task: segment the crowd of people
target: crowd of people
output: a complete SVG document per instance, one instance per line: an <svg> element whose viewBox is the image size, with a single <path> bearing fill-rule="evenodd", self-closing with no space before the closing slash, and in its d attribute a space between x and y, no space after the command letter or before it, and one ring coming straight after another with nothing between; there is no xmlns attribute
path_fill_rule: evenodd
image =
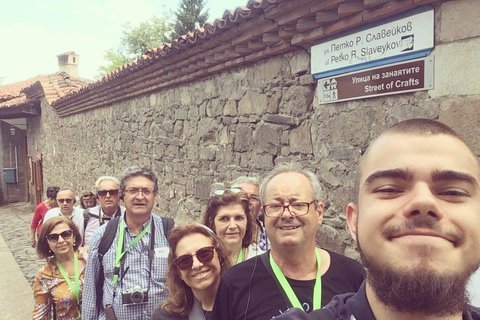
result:
<svg viewBox="0 0 480 320"><path fill-rule="evenodd" d="M356 240L362 263L316 245L317 227L322 224L324 207L321 183L315 174L296 163L282 163L265 175L261 183L250 177L238 177L225 188L214 190L203 213L202 224L159 216L152 211L159 192L157 176L148 168L133 165L124 171L120 180L111 176L100 176L95 183L96 193L86 193L81 198L81 206L75 207L75 191L69 188L48 187L46 200L37 206L31 225L31 244L46 262L35 278L33 319L128 319L251 320L342 319L372 320L377 319L480 319L480 309L469 304L467 282L480 265L480 169L477 158L462 139L449 127L439 122L425 119L412 119L395 124L372 142L357 167L356 194L346 209L346 217L352 238Z"/></svg>

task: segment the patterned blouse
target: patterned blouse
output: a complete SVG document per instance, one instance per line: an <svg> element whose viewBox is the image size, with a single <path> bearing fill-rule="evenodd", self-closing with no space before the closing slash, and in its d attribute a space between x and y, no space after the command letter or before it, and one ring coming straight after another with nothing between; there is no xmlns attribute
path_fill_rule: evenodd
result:
<svg viewBox="0 0 480 320"><path fill-rule="evenodd" d="M78 304L74 294L57 267L54 259L50 259L46 265L38 271L33 287L35 304L34 303L33 319L49 320L54 319L53 314L53 308L55 308L56 315L56 319L63 320L80 320L79 313L81 310L81 305ZM83 285L85 274L85 268L83 268L79 276L81 284L80 287L80 300L81 300ZM73 284L75 281L75 276L69 276Z"/></svg>

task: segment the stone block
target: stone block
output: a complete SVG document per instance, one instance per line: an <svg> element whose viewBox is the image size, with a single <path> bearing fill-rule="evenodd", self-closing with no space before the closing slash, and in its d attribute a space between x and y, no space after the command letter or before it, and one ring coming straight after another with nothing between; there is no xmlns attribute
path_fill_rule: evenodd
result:
<svg viewBox="0 0 480 320"><path fill-rule="evenodd" d="M198 120L199 118L199 107L196 105L191 105L188 111L188 119L191 120Z"/></svg>
<svg viewBox="0 0 480 320"><path fill-rule="evenodd" d="M210 117L214 118L218 116L222 115L223 111L222 108L222 104L220 103L220 99L216 98L218 99L214 99L210 100L207 104L206 111L208 117Z"/></svg>
<svg viewBox="0 0 480 320"><path fill-rule="evenodd" d="M211 147L204 147L200 148L200 160L204 160L213 161L215 160L216 153L216 149L217 148L209 146Z"/></svg>
<svg viewBox="0 0 480 320"><path fill-rule="evenodd" d="M174 133L175 137L180 137L183 133L183 121L176 121L174 127Z"/></svg>
<svg viewBox="0 0 480 320"><path fill-rule="evenodd" d="M175 120L183 120L187 119L188 111L188 110L181 108L182 109L177 109L175 112Z"/></svg>
<svg viewBox="0 0 480 320"><path fill-rule="evenodd" d="M281 90L274 90L272 95L270 96L268 100L268 104L266 109L265 112L270 114L274 114L278 113L281 97Z"/></svg>
<svg viewBox="0 0 480 320"><path fill-rule="evenodd" d="M292 57L289 62L289 65L291 74L296 75L305 74L310 68L310 54L305 50L300 50L294 52Z"/></svg>
<svg viewBox="0 0 480 320"><path fill-rule="evenodd" d="M208 199L210 196L210 187L213 181L213 177L209 176L200 176L195 179L195 192L194 194L196 198L201 199Z"/></svg>
<svg viewBox="0 0 480 320"><path fill-rule="evenodd" d="M262 116L263 121L278 124L294 125L298 125L299 121L299 119L298 118L286 115L274 114L269 114Z"/></svg>
<svg viewBox="0 0 480 320"><path fill-rule="evenodd" d="M312 140L311 136L310 127L310 123L306 121L297 128L291 130L289 136L290 153L295 153L297 152L300 153L309 154L313 152Z"/></svg>
<svg viewBox="0 0 480 320"><path fill-rule="evenodd" d="M280 144L280 139L283 131L281 127L264 123L264 124L259 125L256 129L253 137L254 149L259 152L263 151L272 154L277 154Z"/></svg>
<svg viewBox="0 0 480 320"><path fill-rule="evenodd" d="M157 98L156 94L151 94L149 97L150 107L154 108L156 106L156 102Z"/></svg>
<svg viewBox="0 0 480 320"><path fill-rule="evenodd" d="M248 126L238 125L235 133L235 137L234 150L237 151L249 151L253 149L253 144L252 129Z"/></svg>
<svg viewBox="0 0 480 320"><path fill-rule="evenodd" d="M280 106L280 113L295 116L301 116L305 115L307 111L312 109L312 105L314 96L314 90L307 87L301 86L292 86L285 90L284 92Z"/></svg>
<svg viewBox="0 0 480 320"><path fill-rule="evenodd" d="M264 65L260 68L263 72L263 77L265 81L269 81L282 76L282 72L285 68L284 64L284 60L278 57L274 58L272 58L265 61Z"/></svg>
<svg viewBox="0 0 480 320"><path fill-rule="evenodd" d="M251 167L255 169L263 170L263 172L266 172L272 169L273 169L274 165L273 160L273 155L264 155L252 154L252 155L249 161Z"/></svg>
<svg viewBox="0 0 480 320"><path fill-rule="evenodd" d="M261 115L267 107L268 99L267 95L255 92L249 91L245 93L245 94L239 102L238 105L238 115L248 115L252 114Z"/></svg>
<svg viewBox="0 0 480 320"><path fill-rule="evenodd" d="M299 77L299 82L302 86L315 84L316 81L312 74L306 74Z"/></svg>
<svg viewBox="0 0 480 320"><path fill-rule="evenodd" d="M458 1L443 2L441 8L440 39L443 42L455 41L472 38L480 36L480 25L479 21L480 13L480 4L478 1L464 0L456 0ZM461 51L458 52L460 55Z"/></svg>
<svg viewBox="0 0 480 320"><path fill-rule="evenodd" d="M456 96L467 95L478 95L480 92L480 63L478 63L478 52L480 52L480 37L474 39L437 46L432 54L435 58L435 89L428 92L433 98L452 95Z"/></svg>
<svg viewBox="0 0 480 320"><path fill-rule="evenodd" d="M319 227L316 236L316 241L317 245L323 248L329 249L338 253L343 254L345 249L345 245L344 240L346 239L342 235L340 231L333 227L324 224Z"/></svg>
<svg viewBox="0 0 480 320"><path fill-rule="evenodd" d="M237 101L232 99L226 102L223 111L223 115L228 116L236 116L237 114Z"/></svg>

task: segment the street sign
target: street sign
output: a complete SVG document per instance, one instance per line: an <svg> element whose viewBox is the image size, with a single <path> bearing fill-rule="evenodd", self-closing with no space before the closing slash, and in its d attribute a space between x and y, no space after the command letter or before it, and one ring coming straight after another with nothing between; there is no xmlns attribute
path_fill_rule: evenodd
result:
<svg viewBox="0 0 480 320"><path fill-rule="evenodd" d="M382 67L365 70L318 80L318 96L320 103L330 103L388 95L416 91L433 89L433 57L414 60Z"/></svg>
<svg viewBox="0 0 480 320"><path fill-rule="evenodd" d="M321 43L311 47L311 71L316 79L324 78L335 75L398 62L425 57L429 54L434 46L434 11L430 6L425 6L394 18L375 24L369 24L339 37Z"/></svg>

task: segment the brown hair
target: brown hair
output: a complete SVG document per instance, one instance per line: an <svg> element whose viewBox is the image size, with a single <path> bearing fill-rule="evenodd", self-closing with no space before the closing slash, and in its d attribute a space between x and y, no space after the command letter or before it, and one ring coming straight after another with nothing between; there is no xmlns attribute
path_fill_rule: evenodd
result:
<svg viewBox="0 0 480 320"><path fill-rule="evenodd" d="M187 315L193 307L194 299L193 293L190 287L181 279L178 268L173 262L176 257L175 252L178 244L183 237L195 234L201 234L212 240L212 245L214 245L216 249L217 255L221 266L220 275L221 277L230 266L229 260L226 256L226 249L221 241L212 230L202 225L193 223L184 226L180 226L173 229L168 239L170 250L168 257L168 263L167 280L166 282L171 298L167 298L161 308L172 314L175 314L183 316Z"/></svg>
<svg viewBox="0 0 480 320"><path fill-rule="evenodd" d="M247 218L247 224L245 234L242 240L242 247L247 248L254 241L255 227L255 222L250 212L249 205L249 198L243 193L235 193L228 190L224 191L223 195L216 195L210 198L209 202L205 211L203 220L203 224L211 229L216 233L215 227L214 220L218 212L221 207L239 204L243 207L245 214Z"/></svg>
<svg viewBox="0 0 480 320"><path fill-rule="evenodd" d="M38 242L36 250L38 257L42 259L50 257L54 255L49 246L47 238L46 238L56 226L62 223L67 224L73 232L74 238L74 251L77 251L79 246L82 242L82 238L78 229L76 225L72 221L72 220L63 216L58 216L60 217L55 217L48 220L42 225L41 231Z"/></svg>
<svg viewBox="0 0 480 320"><path fill-rule="evenodd" d="M90 191L88 191L83 194L80 199L80 204L81 208L86 209L87 209L82 201L86 198L90 198L94 199L94 205L92 206L96 206L97 204L97 196L95 194Z"/></svg>

